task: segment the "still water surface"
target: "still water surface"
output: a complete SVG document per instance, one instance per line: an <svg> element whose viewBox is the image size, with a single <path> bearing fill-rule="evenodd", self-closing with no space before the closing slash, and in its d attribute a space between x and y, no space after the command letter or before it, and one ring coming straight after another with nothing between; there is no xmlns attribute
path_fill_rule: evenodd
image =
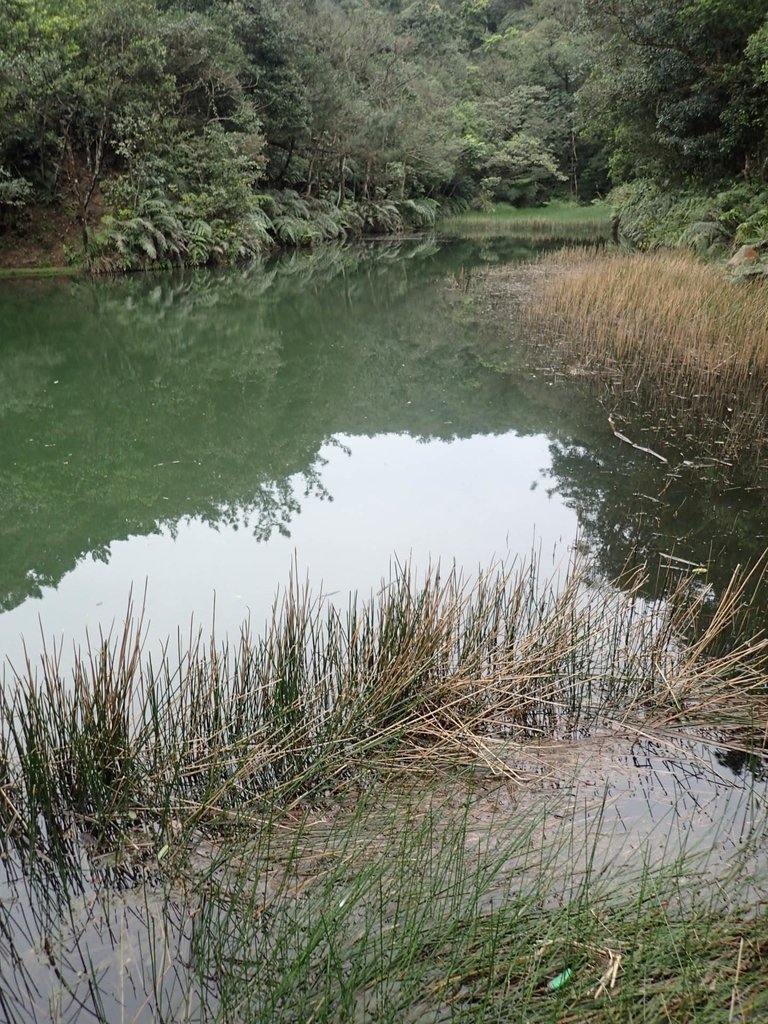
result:
<svg viewBox="0 0 768 1024"><path fill-rule="evenodd" d="M531 254L507 243L463 241L328 249L240 272L90 281L0 281L0 657L19 666L25 642L34 661L45 636L68 649L122 619L130 593L146 595L148 644L211 622L215 602L217 636L238 631L246 618L257 631L292 568L346 605L349 593L375 591L395 559L417 568L455 562L468 574L492 562L539 553L545 568L562 562L575 542L589 550L599 574L615 577L633 549L652 562L713 560L708 578L718 591L736 563L751 559L766 546L766 519L759 492L724 492L686 467L661 465L615 439L597 397L542 370L510 370L517 325L493 321L463 287L475 267ZM629 871L701 846L707 858L690 888L700 896L704 882L722 892L737 859L754 905L766 898L766 770L741 755L621 735L594 738L559 765L556 744L541 754L547 806L557 797L567 805L534 840L534 854L574 835L586 835L591 856ZM171 893L92 865L81 895L69 895L65 913L51 892L30 886L19 863L0 863L0 984L14 1021L51 1020L50 1007L99 1005L113 1019L177 1019L196 1019L194 958L189 958L196 912ZM495 781L493 790L474 792L461 816L474 835L502 834L519 801ZM499 878L525 876L512 862Z"/></svg>
<svg viewBox="0 0 768 1024"><path fill-rule="evenodd" d="M300 255L244 271L97 281L4 281L0 288L0 649L8 662L20 664L23 638L34 660L44 638L68 648L122 620L131 588L138 601L145 590L149 638L161 640L194 623L207 631L215 614L217 634L237 632L245 619L258 631L294 563L315 589L341 596L375 590L393 562L458 564L469 574L490 563L539 552L549 566L564 558L578 536L607 576L619 571L633 545L653 558L666 551L698 562L715 554L721 574L766 545L761 501L753 495L720 493L681 470L672 472L614 439L605 409L573 383L554 380L546 371L510 373L508 352L517 328L486 318L462 286L475 267L531 254L519 244L498 241L383 244Z"/></svg>

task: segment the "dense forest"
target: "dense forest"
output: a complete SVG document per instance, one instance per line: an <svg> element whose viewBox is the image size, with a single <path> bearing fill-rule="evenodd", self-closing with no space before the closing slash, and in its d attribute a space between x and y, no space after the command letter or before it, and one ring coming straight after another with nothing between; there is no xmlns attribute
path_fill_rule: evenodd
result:
<svg viewBox="0 0 768 1024"><path fill-rule="evenodd" d="M453 212L498 201L531 206L562 195L584 203L610 192L629 237L639 245L683 241L703 248L725 241L764 240L768 230L768 0L4 0L0 24L0 249L50 223L72 225L70 259L86 259L95 269L127 269L176 263L199 265L247 258L270 247L429 225L441 207Z"/></svg>

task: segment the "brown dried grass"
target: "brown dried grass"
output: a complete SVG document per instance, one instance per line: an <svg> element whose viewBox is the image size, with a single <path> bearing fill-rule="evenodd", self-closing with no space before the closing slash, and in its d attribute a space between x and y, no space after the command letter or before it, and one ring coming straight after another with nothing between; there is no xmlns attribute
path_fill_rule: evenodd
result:
<svg viewBox="0 0 768 1024"><path fill-rule="evenodd" d="M592 377L606 384L609 405L626 419L646 418L661 440L686 458L710 457L727 466L739 466L753 474L768 467L768 290L764 283L732 280L721 266L704 263L688 252L623 253L566 249L527 267L490 271L480 286L502 313L510 311L500 295L506 291L526 335L552 367L580 377Z"/></svg>
<svg viewBox="0 0 768 1024"><path fill-rule="evenodd" d="M547 261L556 271L539 282L534 302L526 304L526 317L537 323L554 321L563 327L564 346L573 345L579 354L588 343L588 353L608 366L634 369L668 382L683 382L711 389L741 390L763 384L768 376L768 289L761 283L732 282L717 265L705 264L688 253L620 254L564 250Z"/></svg>

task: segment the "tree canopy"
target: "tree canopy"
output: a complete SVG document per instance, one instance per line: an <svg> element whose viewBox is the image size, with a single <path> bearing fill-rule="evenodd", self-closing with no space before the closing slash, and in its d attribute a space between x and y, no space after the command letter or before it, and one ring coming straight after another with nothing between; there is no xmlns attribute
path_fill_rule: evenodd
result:
<svg viewBox="0 0 768 1024"><path fill-rule="evenodd" d="M274 240L292 244L429 222L438 203L458 207L495 201L535 204L562 193L584 201L639 178L658 187L721 190L739 183L759 190L768 175L768 13L765 0L238 0L8 0L0 20L0 232L23 224L23 208L32 201L58 203L79 222L84 250L109 268L173 262L204 263L247 257Z"/></svg>

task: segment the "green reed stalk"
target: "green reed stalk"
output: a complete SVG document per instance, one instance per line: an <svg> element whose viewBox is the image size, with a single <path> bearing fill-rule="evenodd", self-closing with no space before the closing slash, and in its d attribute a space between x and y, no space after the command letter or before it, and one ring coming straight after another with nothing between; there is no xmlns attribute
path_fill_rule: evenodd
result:
<svg viewBox="0 0 768 1024"><path fill-rule="evenodd" d="M606 715L613 718L637 711L663 716L666 723L682 720L693 702L701 719L736 707L763 688L767 641L751 636L724 647L762 570L737 575L713 612L707 591L691 580L677 580L664 600L649 602L642 597L644 574L639 569L614 586L595 584L584 568L573 564L552 580L541 579L536 566L482 573L471 585L454 573L431 572L419 583L403 568L369 602L351 605L344 615L292 582L278 603L265 635L255 639L245 632L236 647L192 637L172 661L167 647L159 659L142 661L140 629L129 614L122 635L78 656L72 676L65 679L55 654L15 674L0 699L0 746L3 775L0 811L7 835L32 849L39 844L60 844L85 829L104 840L145 828L161 846L168 831L179 827L232 828L259 815L263 801L291 802L344 788L390 764L421 771L475 764L480 750L493 759L493 743L584 730Z"/></svg>

